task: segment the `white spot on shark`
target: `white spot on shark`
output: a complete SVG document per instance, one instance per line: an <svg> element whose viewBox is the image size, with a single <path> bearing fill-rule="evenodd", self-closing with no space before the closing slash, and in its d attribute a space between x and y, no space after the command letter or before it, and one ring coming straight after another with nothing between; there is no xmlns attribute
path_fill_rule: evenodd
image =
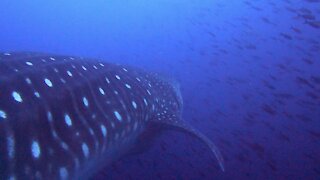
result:
<svg viewBox="0 0 320 180"><path fill-rule="evenodd" d="M52 87L53 85L51 81L49 79L45 78L45 80L44 80L46 84L48 87Z"/></svg>
<svg viewBox="0 0 320 180"><path fill-rule="evenodd" d="M115 127L115 123L113 122L111 122L111 126L113 130Z"/></svg>
<svg viewBox="0 0 320 180"><path fill-rule="evenodd" d="M31 152L33 157L37 159L40 157L41 151L39 144L37 141L33 141L31 145Z"/></svg>
<svg viewBox="0 0 320 180"><path fill-rule="evenodd" d="M94 136L94 132L92 128L89 128L89 131L92 136Z"/></svg>
<svg viewBox="0 0 320 180"><path fill-rule="evenodd" d="M14 175L10 175L8 178L8 180L16 180L16 177Z"/></svg>
<svg viewBox="0 0 320 180"><path fill-rule="evenodd" d="M100 87L99 86L99 90L102 95L106 95L105 94L104 90Z"/></svg>
<svg viewBox="0 0 320 180"><path fill-rule="evenodd" d="M65 122L68 126L72 126L72 121L69 115L67 114L65 114L65 118L64 116Z"/></svg>
<svg viewBox="0 0 320 180"><path fill-rule="evenodd" d="M12 159L14 158L15 150L15 142L13 136L9 136L7 139L7 145L8 153L8 157Z"/></svg>
<svg viewBox="0 0 320 180"><path fill-rule="evenodd" d="M118 111L114 111L114 114L117 119L117 120L121 122L122 121L122 117L119 113Z"/></svg>
<svg viewBox="0 0 320 180"><path fill-rule="evenodd" d="M59 138L56 131L54 130L51 131L53 137L56 139L58 139Z"/></svg>
<svg viewBox="0 0 320 180"><path fill-rule="evenodd" d="M38 98L40 98L40 96L39 92L34 92L34 95Z"/></svg>
<svg viewBox="0 0 320 180"><path fill-rule="evenodd" d="M29 85L32 84L31 80L29 79L31 78L26 78L25 80Z"/></svg>
<svg viewBox="0 0 320 180"><path fill-rule="evenodd" d="M136 131L138 126L138 122L136 121L134 124L133 131Z"/></svg>
<svg viewBox="0 0 320 180"><path fill-rule="evenodd" d="M47 113L47 118L49 122L52 122L53 119L52 114L49 110Z"/></svg>
<svg viewBox="0 0 320 180"><path fill-rule="evenodd" d="M72 77L74 75L69 71L67 71L68 76Z"/></svg>
<svg viewBox="0 0 320 180"><path fill-rule="evenodd" d="M61 147L66 150L68 150L69 149L67 144L65 142L61 142Z"/></svg>
<svg viewBox="0 0 320 180"><path fill-rule="evenodd" d="M5 111L1 110L0 111L0 119L3 118L1 119L6 119L7 117L7 115Z"/></svg>
<svg viewBox="0 0 320 180"><path fill-rule="evenodd" d="M42 175L40 171L36 171L35 175L35 179L43 179L41 178L42 176Z"/></svg>
<svg viewBox="0 0 320 180"><path fill-rule="evenodd" d="M65 84L67 82L62 78L60 78L60 81Z"/></svg>
<svg viewBox="0 0 320 180"><path fill-rule="evenodd" d="M125 86L129 89L131 89L131 86L129 84L125 84Z"/></svg>
<svg viewBox="0 0 320 180"><path fill-rule="evenodd" d="M88 158L89 154L89 149L86 143L82 143L82 150L85 157Z"/></svg>
<svg viewBox="0 0 320 180"><path fill-rule="evenodd" d="M120 76L116 75L115 74L116 79L120 80L121 79Z"/></svg>
<svg viewBox="0 0 320 180"><path fill-rule="evenodd" d="M18 92L14 91L13 90L12 95L15 101L20 102L22 102L23 101L21 96Z"/></svg>
<svg viewBox="0 0 320 180"><path fill-rule="evenodd" d="M59 170L60 179L67 179L68 177L68 171L65 167L61 167Z"/></svg>
<svg viewBox="0 0 320 180"><path fill-rule="evenodd" d="M33 63L32 63L28 61L25 63L29 66L33 66Z"/></svg>
<svg viewBox="0 0 320 180"><path fill-rule="evenodd" d="M101 131L104 137L106 137L107 133L107 131L106 127L102 124L100 125Z"/></svg>
<svg viewBox="0 0 320 180"><path fill-rule="evenodd" d="M109 84L110 84L110 80L106 77L105 78L106 82Z"/></svg>
<svg viewBox="0 0 320 180"><path fill-rule="evenodd" d="M83 103L87 108L89 105L89 103L87 98L85 97L83 97Z"/></svg>
<svg viewBox="0 0 320 180"><path fill-rule="evenodd" d="M132 106L136 109L137 109L137 105L135 101L132 101Z"/></svg>

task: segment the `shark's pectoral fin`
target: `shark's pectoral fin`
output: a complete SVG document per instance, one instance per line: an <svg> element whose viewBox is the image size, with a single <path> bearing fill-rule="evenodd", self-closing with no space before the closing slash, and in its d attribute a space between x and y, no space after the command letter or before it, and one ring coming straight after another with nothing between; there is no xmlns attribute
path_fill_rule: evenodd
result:
<svg viewBox="0 0 320 180"><path fill-rule="evenodd" d="M186 133L198 139L202 142L206 144L206 145L214 154L218 161L218 163L220 167L223 172L225 171L224 165L224 161L222 156L219 150L214 143L203 134L189 125L180 120L178 121L174 121L170 120L172 121L158 121L156 122L167 126L166 129L168 128L168 127L181 132Z"/></svg>

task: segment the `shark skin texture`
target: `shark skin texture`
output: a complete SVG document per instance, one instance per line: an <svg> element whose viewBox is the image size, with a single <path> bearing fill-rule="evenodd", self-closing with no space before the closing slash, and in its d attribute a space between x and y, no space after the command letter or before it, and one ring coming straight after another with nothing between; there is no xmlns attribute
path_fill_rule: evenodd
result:
<svg viewBox="0 0 320 180"><path fill-rule="evenodd" d="M142 134L151 126L158 125L180 131L190 135L205 143L217 158L220 168L224 172L224 164L223 159L217 147L204 135L181 120L183 105L181 93L177 84L155 73L150 73L137 68L109 63L101 60L62 55L28 52L14 52L10 53L0 53L0 179L88 179L104 167L125 154L138 143L143 141Z"/></svg>

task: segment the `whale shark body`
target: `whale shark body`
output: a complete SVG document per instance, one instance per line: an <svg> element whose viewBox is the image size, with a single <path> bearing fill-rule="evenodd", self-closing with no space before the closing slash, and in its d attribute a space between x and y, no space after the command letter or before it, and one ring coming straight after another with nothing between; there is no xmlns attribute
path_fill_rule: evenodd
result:
<svg viewBox="0 0 320 180"><path fill-rule="evenodd" d="M176 84L154 73L149 73L136 68L108 63L98 60L67 56L37 53L17 52L15 53L0 53L0 179L88 179L101 169L129 151L137 142L139 138L150 126L161 125L179 130L197 138L206 144L215 155L222 170L224 169L222 156L213 143L205 136L185 123L180 119L183 103L179 88Z"/></svg>

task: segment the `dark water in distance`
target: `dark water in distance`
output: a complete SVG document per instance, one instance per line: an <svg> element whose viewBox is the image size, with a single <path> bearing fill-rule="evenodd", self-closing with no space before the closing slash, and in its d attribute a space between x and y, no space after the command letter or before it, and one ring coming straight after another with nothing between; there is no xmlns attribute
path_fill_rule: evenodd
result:
<svg viewBox="0 0 320 180"><path fill-rule="evenodd" d="M97 58L112 62L133 65L172 76L180 82L184 104L183 118L214 141L221 151L225 159L226 173L221 172L213 156L204 145L194 139L177 132L169 132L162 134L146 152L142 154L123 158L99 173L95 178L124 179L285 179L320 179L320 0L183 0L93 0L89 1L77 0L64 1L60 0L1 0L0 5L0 51L37 51Z"/></svg>

